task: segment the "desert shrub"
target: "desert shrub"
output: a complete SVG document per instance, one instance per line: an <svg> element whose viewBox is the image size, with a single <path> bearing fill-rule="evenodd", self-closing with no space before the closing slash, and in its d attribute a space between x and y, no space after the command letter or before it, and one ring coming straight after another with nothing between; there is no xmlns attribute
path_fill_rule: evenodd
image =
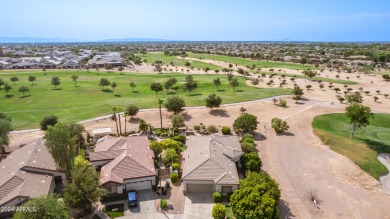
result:
<svg viewBox="0 0 390 219"><path fill-rule="evenodd" d="M225 219L225 206L221 204L217 203L219 204L214 205L212 211L212 217L215 219Z"/></svg>
<svg viewBox="0 0 390 219"><path fill-rule="evenodd" d="M216 126L212 125L211 125L207 127L208 132L212 133L216 133L217 131L217 130Z"/></svg>
<svg viewBox="0 0 390 219"><path fill-rule="evenodd" d="M176 183L178 181L179 177L178 178L178 173L174 172L173 171L170 175L170 178L172 183Z"/></svg>
<svg viewBox="0 0 390 219"><path fill-rule="evenodd" d="M254 151L256 151L254 145L251 143L246 142L242 142L241 144L241 148L244 153L256 152Z"/></svg>
<svg viewBox="0 0 390 219"><path fill-rule="evenodd" d="M249 143L254 143L254 140L251 138L246 138L242 141Z"/></svg>
<svg viewBox="0 0 390 219"><path fill-rule="evenodd" d="M168 204L166 199L161 199L161 208L165 208L169 205Z"/></svg>
<svg viewBox="0 0 390 219"><path fill-rule="evenodd" d="M222 200L222 194L219 192L215 192L212 194L213 200L215 203L220 203Z"/></svg>
<svg viewBox="0 0 390 219"><path fill-rule="evenodd" d="M173 163L172 165L172 169L175 170L179 170L180 168L180 164L178 163Z"/></svg>
<svg viewBox="0 0 390 219"><path fill-rule="evenodd" d="M195 131L199 132L201 128L201 126L199 125L195 125L194 128Z"/></svg>
<svg viewBox="0 0 390 219"><path fill-rule="evenodd" d="M251 138L253 139L253 135L249 133L246 133L242 135L242 139Z"/></svg>
<svg viewBox="0 0 390 219"><path fill-rule="evenodd" d="M287 105L287 101L283 99L280 99L279 101L279 105L282 107L286 107Z"/></svg>
<svg viewBox="0 0 390 219"><path fill-rule="evenodd" d="M231 132L229 127L224 126L223 128L222 126L222 134L225 135L229 135Z"/></svg>

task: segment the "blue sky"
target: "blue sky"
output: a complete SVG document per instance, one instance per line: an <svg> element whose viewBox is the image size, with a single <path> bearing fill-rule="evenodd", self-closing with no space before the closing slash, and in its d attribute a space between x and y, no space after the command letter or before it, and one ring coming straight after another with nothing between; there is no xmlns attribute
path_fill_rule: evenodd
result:
<svg viewBox="0 0 390 219"><path fill-rule="evenodd" d="M66 39L95 40L118 38L154 38L178 40L222 40L226 41L243 40L280 40L285 39L315 41L390 41L390 0L328 0L324 1L310 0L276 0L270 1L256 0L136 0L14 0L2 1L0 17L0 37L58 37Z"/></svg>

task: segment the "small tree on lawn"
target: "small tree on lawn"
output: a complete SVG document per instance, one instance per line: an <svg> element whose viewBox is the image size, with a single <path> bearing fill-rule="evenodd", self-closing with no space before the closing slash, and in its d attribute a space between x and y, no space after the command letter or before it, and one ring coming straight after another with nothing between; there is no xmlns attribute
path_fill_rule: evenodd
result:
<svg viewBox="0 0 390 219"><path fill-rule="evenodd" d="M178 96L171 96L169 97L168 97L165 103L165 107L166 107L168 112L174 112L175 115L183 111L185 106L185 102L184 99Z"/></svg>
<svg viewBox="0 0 390 219"><path fill-rule="evenodd" d="M139 112L139 108L135 105L129 105L126 110L128 116L129 115L131 118L129 119L131 119Z"/></svg>
<svg viewBox="0 0 390 219"><path fill-rule="evenodd" d="M205 100L206 104L206 107L210 108L211 110L215 107L219 107L221 105L222 99L222 98L214 94L209 95Z"/></svg>
<svg viewBox="0 0 390 219"><path fill-rule="evenodd" d="M100 87L101 85L101 90L103 90L105 86L109 86L110 85L110 81L109 80L105 78L101 78L99 84Z"/></svg>
<svg viewBox="0 0 390 219"><path fill-rule="evenodd" d="M20 90L18 91L23 93L23 97L26 91L27 93L29 90L30 89L26 86L22 86L18 89Z"/></svg>
<svg viewBox="0 0 390 219"><path fill-rule="evenodd" d="M219 203L218 203L214 205L212 211L212 217L215 219L225 219L225 206Z"/></svg>
<svg viewBox="0 0 390 219"><path fill-rule="evenodd" d="M74 82L74 86L76 87L77 85L77 81L79 77L78 75L72 75L71 78Z"/></svg>
<svg viewBox="0 0 390 219"><path fill-rule="evenodd" d="M10 81L13 82L14 87L15 86L15 82L20 80L19 79L19 78L15 76L14 76L10 78Z"/></svg>
<svg viewBox="0 0 390 219"><path fill-rule="evenodd" d="M116 82L112 82L111 85L113 93L115 89L117 87L117 83Z"/></svg>
<svg viewBox="0 0 390 219"><path fill-rule="evenodd" d="M4 90L6 93L7 96L8 94L8 93L11 89L12 91L12 86L8 84L5 84L4 86Z"/></svg>
<svg viewBox="0 0 390 219"><path fill-rule="evenodd" d="M198 87L197 83L193 78L191 75L187 75L189 76L186 76L186 82L184 83L183 90L185 91L189 91L189 95L191 95L191 92Z"/></svg>
<svg viewBox="0 0 390 219"><path fill-rule="evenodd" d="M373 112L372 114L370 107L364 106L360 104L352 104L345 108L346 113L345 111L346 116L350 119L350 122L352 126L352 132L350 137L352 138L353 137L356 130L369 125L370 124L370 120L373 116Z"/></svg>
<svg viewBox="0 0 390 219"><path fill-rule="evenodd" d="M150 88L153 92L154 90L156 94L156 98L157 96L158 92L163 91L163 87L162 87L161 83L157 83L155 82L151 84Z"/></svg>
<svg viewBox="0 0 390 219"><path fill-rule="evenodd" d="M134 82L130 82L129 87L130 85L132 92L136 86L136 85Z"/></svg>
<svg viewBox="0 0 390 219"><path fill-rule="evenodd" d="M51 82L51 84L55 86L55 90L56 88L56 86L60 85L61 81L60 81L59 77L55 76L56 77L52 77Z"/></svg>
<svg viewBox="0 0 390 219"><path fill-rule="evenodd" d="M29 82L31 82L31 85L34 85L34 81L36 81L36 77L34 76L29 76L28 79Z"/></svg>
<svg viewBox="0 0 390 219"><path fill-rule="evenodd" d="M275 131L277 133L282 133L288 130L289 128L289 127L286 121L283 120L279 118L274 118L271 120L272 126L272 127Z"/></svg>
<svg viewBox="0 0 390 219"><path fill-rule="evenodd" d="M216 86L217 92L219 89L220 84L221 86L221 82L219 78L217 78L213 80L214 84Z"/></svg>
<svg viewBox="0 0 390 219"><path fill-rule="evenodd" d="M257 128L258 120L257 122L257 117L251 114L245 113L241 115L234 121L233 126L233 128L237 131L243 133L249 133L255 131Z"/></svg>
<svg viewBox="0 0 390 219"><path fill-rule="evenodd" d="M238 88L239 84L238 79L236 78L232 78L229 83L230 85L231 87L232 85L233 91L234 91L237 86Z"/></svg>

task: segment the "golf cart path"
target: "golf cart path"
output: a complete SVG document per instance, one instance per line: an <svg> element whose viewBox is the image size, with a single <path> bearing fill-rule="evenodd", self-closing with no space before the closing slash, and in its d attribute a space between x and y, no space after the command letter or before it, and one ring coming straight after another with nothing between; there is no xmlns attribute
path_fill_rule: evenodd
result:
<svg viewBox="0 0 390 219"><path fill-rule="evenodd" d="M385 189L386 190L390 193L390 154L384 153L380 153L379 155L378 153L377 159L387 168L389 172L388 173L383 175L379 177L381 183Z"/></svg>
<svg viewBox="0 0 390 219"><path fill-rule="evenodd" d="M387 211L390 201L390 196L379 182L360 169L357 165L344 156L339 154L323 144L319 138L314 134L311 124L313 118L318 115L339 112L343 110L327 102L306 101L300 110L280 117L289 123L290 129L287 135L276 135L269 122L261 128L266 138L259 143L260 153L265 169L279 184L282 191L281 203L288 207L287 212L281 211L281 216L287 218L390 218ZM316 195L317 205L310 201L309 194L313 191Z"/></svg>

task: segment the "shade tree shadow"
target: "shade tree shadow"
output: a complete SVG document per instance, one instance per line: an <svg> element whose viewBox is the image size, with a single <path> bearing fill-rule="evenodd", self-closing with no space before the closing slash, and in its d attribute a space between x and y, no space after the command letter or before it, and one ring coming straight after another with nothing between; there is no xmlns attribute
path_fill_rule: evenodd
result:
<svg viewBox="0 0 390 219"><path fill-rule="evenodd" d="M214 109L215 110L211 110L209 113L214 116L225 117L230 117L230 116L226 110L220 109Z"/></svg>
<svg viewBox="0 0 390 219"><path fill-rule="evenodd" d="M24 95L19 98L26 98L32 96L30 95Z"/></svg>

